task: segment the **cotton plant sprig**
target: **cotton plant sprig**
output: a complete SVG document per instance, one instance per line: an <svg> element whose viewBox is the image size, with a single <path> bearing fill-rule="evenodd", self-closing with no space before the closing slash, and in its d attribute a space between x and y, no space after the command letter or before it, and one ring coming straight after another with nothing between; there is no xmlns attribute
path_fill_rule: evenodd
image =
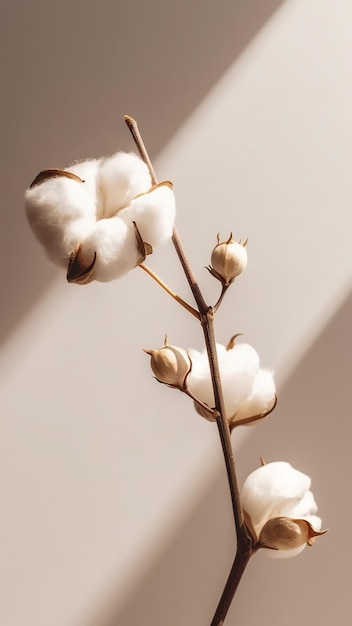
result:
<svg viewBox="0 0 352 626"><path fill-rule="evenodd" d="M41 171L26 191L25 206L30 227L45 249L51 261L66 269L68 282L83 285L95 280L105 282L116 279L138 266L146 272L177 302L200 322L206 348L202 351L170 345L167 338L159 349L147 349L153 373L158 381L180 391L190 397L198 414L217 425L223 452L231 497L237 543L234 561L210 626L222 626L236 590L251 556L261 549L273 556L294 556L313 543L316 537L324 533L310 485L310 478L283 462L263 464L248 477L241 492L238 484L231 437L231 433L236 427L255 424L267 417L276 406L277 398L273 372L260 366L260 359L254 348L234 335L225 347L215 340L214 319L227 291L247 265L247 241L237 243L231 235L222 242L219 236L211 255L210 274L221 282L221 291L217 301L212 306L206 302L188 260L175 226L175 199L170 181L158 181L135 120L125 115L125 119L140 154L119 152L111 157L77 162L65 169L49 169ZM195 301L195 307L187 303L144 263L155 247L171 239L173 243Z"/></svg>

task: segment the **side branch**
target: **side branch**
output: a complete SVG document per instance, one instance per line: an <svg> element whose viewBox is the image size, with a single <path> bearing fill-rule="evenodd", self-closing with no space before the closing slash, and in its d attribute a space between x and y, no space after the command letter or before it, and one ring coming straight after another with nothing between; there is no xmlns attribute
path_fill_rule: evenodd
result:
<svg viewBox="0 0 352 626"><path fill-rule="evenodd" d="M199 322L200 318L199 312L186 302L175 292L156 274L146 265L142 263L138 266L142 269L152 277L157 283L161 287L176 301L195 317Z"/></svg>

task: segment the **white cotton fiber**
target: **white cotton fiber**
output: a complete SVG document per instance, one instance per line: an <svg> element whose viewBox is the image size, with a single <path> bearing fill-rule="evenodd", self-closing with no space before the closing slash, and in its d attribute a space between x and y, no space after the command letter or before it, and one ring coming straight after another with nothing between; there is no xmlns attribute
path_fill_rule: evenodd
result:
<svg viewBox="0 0 352 626"><path fill-rule="evenodd" d="M102 160L97 179L97 184L99 200L99 212L98 219L111 217L115 215L124 208L128 206L135 196L148 190L151 186L151 178L147 167L143 161L134 153L128 153L120 152L107 159Z"/></svg>
<svg viewBox="0 0 352 626"><path fill-rule="evenodd" d="M163 243L171 237L175 218L175 197L171 188L166 184L160 186L145 194L138 197L132 201L130 206L125 211L121 212L121 217L127 221L134 221L144 241L149 243L153 246L157 246Z"/></svg>

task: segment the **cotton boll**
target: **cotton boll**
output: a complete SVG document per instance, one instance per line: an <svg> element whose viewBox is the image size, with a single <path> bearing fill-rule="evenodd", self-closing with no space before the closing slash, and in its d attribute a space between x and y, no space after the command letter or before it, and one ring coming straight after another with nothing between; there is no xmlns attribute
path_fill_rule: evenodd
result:
<svg viewBox="0 0 352 626"><path fill-rule="evenodd" d="M97 179L97 185L99 197L99 212L98 219L111 217L115 215L122 209L128 206L130 203L138 194L146 192L151 186L151 178L146 164L134 153L129 153L119 152L109 158L102 160Z"/></svg>
<svg viewBox="0 0 352 626"><path fill-rule="evenodd" d="M245 481L241 494L241 501L247 518L259 544L271 557L282 558L294 556L300 553L306 545L312 545L316 537L326 532L321 530L322 521L316 514L317 506L310 488L311 482L310 477L295 469L287 462L274 462L262 466L250 474Z"/></svg>
<svg viewBox="0 0 352 626"><path fill-rule="evenodd" d="M82 267L88 267L92 262L96 254L93 277L96 281L106 282L119 277L137 266L140 262L136 239L133 224L128 225L118 217L114 218L99 220L87 235L80 243L79 262Z"/></svg>
<svg viewBox="0 0 352 626"><path fill-rule="evenodd" d="M133 200L128 208L120 213L121 218L127 221L134 221L137 226L143 240L154 246L160 245L166 241L171 237L175 219L175 197L171 188L166 183L158 186L147 193L138 197Z"/></svg>
<svg viewBox="0 0 352 626"><path fill-rule="evenodd" d="M256 351L249 344L241 343L228 350L222 344L217 344L217 352L223 393L226 412L228 417L233 415L251 392L256 374L259 367L259 357ZM212 407L214 407L214 397L212 387L210 372L206 350L200 353L196 351L190 351L190 355L192 362L192 369L190 374L189 385L190 389L195 396Z"/></svg>
<svg viewBox="0 0 352 626"><path fill-rule="evenodd" d="M96 163L89 165L91 178L86 181L82 182L61 176L51 178L28 189L25 195L25 206L28 222L34 234L45 248L50 259L57 265L66 266L71 250L71 239L69 232L72 222L80 223L83 227L85 218L89 221L94 220L96 211L95 196L91 194L92 179L97 169ZM86 229L82 228L79 237L85 235Z"/></svg>
<svg viewBox="0 0 352 626"><path fill-rule="evenodd" d="M143 244L137 242L136 228L145 244L157 245L171 235L175 215L174 196L169 187L151 188L151 178L147 166L136 154L120 152L107 159L89 160L75 163L65 170L45 170L38 175L26 193L25 203L28 220L34 233L45 248L50 259L55 263L67 269L67 280L71 283L86 284L92 280L108 281L118 277L132 269L144 259Z"/></svg>

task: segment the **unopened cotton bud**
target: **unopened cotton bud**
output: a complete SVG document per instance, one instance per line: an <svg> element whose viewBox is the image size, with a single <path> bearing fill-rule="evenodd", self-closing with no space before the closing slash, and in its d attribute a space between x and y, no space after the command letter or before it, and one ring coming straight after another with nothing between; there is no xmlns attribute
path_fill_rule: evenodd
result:
<svg viewBox="0 0 352 626"><path fill-rule="evenodd" d="M243 244L234 241L231 234L228 240L220 243L219 235L217 236L218 242L211 254L211 267L209 268L211 273L227 286L231 284L236 277L243 272L247 265L248 258L245 246L247 242Z"/></svg>
<svg viewBox="0 0 352 626"><path fill-rule="evenodd" d="M158 381L163 383L183 390L185 386L185 381L191 369L191 361L186 351L179 347L166 344L162 347L155 350L145 350L145 352L151 356L151 367Z"/></svg>
<svg viewBox="0 0 352 626"><path fill-rule="evenodd" d="M327 531L316 531L308 521L303 519L294 519L287 517L278 517L269 520L262 529L259 536L259 542L262 547L277 550L295 550L306 545L312 545L315 537L322 534Z"/></svg>

